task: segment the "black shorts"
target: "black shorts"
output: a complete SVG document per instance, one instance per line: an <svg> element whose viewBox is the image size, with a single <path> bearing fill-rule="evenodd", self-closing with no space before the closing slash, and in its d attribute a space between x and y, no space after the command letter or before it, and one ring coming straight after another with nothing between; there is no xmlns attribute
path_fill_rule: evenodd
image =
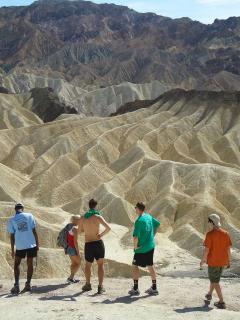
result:
<svg viewBox="0 0 240 320"><path fill-rule="evenodd" d="M33 258L37 257L37 247L33 247L35 248L31 248L22 250L16 250L16 252L15 256L21 258L21 259L25 259L27 255L27 258Z"/></svg>
<svg viewBox="0 0 240 320"><path fill-rule="evenodd" d="M135 253L133 261L133 265L141 267L153 266L153 263L154 249L146 253Z"/></svg>
<svg viewBox="0 0 240 320"><path fill-rule="evenodd" d="M85 260L88 262L93 263L95 258L96 260L103 259L105 256L105 248L104 244L102 240L98 240L100 241L97 241L85 243L85 251L84 249L85 255Z"/></svg>

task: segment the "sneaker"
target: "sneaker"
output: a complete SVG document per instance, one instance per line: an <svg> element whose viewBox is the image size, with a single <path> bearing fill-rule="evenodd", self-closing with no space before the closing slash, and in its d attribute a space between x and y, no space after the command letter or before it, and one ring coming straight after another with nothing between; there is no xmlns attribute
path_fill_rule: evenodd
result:
<svg viewBox="0 0 240 320"><path fill-rule="evenodd" d="M91 291L92 289L91 284L87 284L87 283L82 287L82 291L87 292L87 291Z"/></svg>
<svg viewBox="0 0 240 320"><path fill-rule="evenodd" d="M32 289L30 284L28 283L26 283L24 289L20 292L22 293L31 292Z"/></svg>
<svg viewBox="0 0 240 320"><path fill-rule="evenodd" d="M139 289L136 289L136 290L133 288L127 293L132 296L136 296L140 295L140 293Z"/></svg>
<svg viewBox="0 0 240 320"><path fill-rule="evenodd" d="M208 294L205 295L206 300L211 301L212 299L212 295Z"/></svg>
<svg viewBox="0 0 240 320"><path fill-rule="evenodd" d="M68 283L70 284L74 284L80 282L80 280L74 279L73 279L69 277L67 280Z"/></svg>
<svg viewBox="0 0 240 320"><path fill-rule="evenodd" d="M11 290L11 294L16 295L18 295L20 293L20 289L18 284L17 286L16 283L13 288Z"/></svg>
<svg viewBox="0 0 240 320"><path fill-rule="evenodd" d="M226 305L225 302L215 302L214 305L216 307L219 309L226 309Z"/></svg>
<svg viewBox="0 0 240 320"><path fill-rule="evenodd" d="M144 292L150 295L159 295L159 293L157 289L153 289L152 287L150 288Z"/></svg>
<svg viewBox="0 0 240 320"><path fill-rule="evenodd" d="M97 292L98 294L102 294L106 292L106 291L103 286L98 286L98 291Z"/></svg>

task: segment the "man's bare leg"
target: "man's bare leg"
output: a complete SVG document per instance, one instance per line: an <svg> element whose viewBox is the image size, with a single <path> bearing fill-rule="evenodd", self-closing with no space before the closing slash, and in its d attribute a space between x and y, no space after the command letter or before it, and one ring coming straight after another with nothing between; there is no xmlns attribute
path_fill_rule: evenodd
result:
<svg viewBox="0 0 240 320"><path fill-rule="evenodd" d="M152 281L152 285L151 288L146 291L146 293L153 294L158 294L157 287L157 277L156 272L154 266L148 266L148 269L151 276Z"/></svg>
<svg viewBox="0 0 240 320"><path fill-rule="evenodd" d="M86 284L90 284L91 282L91 271L92 263L91 263L87 261L86 260L85 268L85 272Z"/></svg>
<svg viewBox="0 0 240 320"><path fill-rule="evenodd" d="M100 259L97 261L98 267L98 274L99 286L101 287L103 286L104 274L105 274L104 271L104 259Z"/></svg>
<svg viewBox="0 0 240 320"><path fill-rule="evenodd" d="M218 296L220 304L221 303L223 303L224 302L221 288L219 283L215 283L213 284Z"/></svg>
<svg viewBox="0 0 240 320"><path fill-rule="evenodd" d="M139 267L135 265L133 265L133 270L132 268L133 275L133 279L134 281L138 281L140 276L140 274Z"/></svg>
<svg viewBox="0 0 240 320"><path fill-rule="evenodd" d="M212 283L210 283L210 287L209 290L208 295L212 296L214 289L214 284Z"/></svg>
<svg viewBox="0 0 240 320"><path fill-rule="evenodd" d="M26 284L29 286L30 286L33 274L33 258L28 257L27 260L27 280Z"/></svg>
<svg viewBox="0 0 240 320"><path fill-rule="evenodd" d="M152 281L156 281L156 272L154 266L148 266L148 269L151 276Z"/></svg>
<svg viewBox="0 0 240 320"><path fill-rule="evenodd" d="M14 267L14 273L15 281L15 285L19 286L20 270L21 259L22 260L20 257L15 256Z"/></svg>

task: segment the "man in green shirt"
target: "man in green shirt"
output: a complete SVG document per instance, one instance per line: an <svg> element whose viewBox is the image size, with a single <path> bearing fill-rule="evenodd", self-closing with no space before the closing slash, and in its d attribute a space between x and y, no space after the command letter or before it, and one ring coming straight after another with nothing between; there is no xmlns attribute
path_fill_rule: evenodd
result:
<svg viewBox="0 0 240 320"><path fill-rule="evenodd" d="M134 249L133 270L133 274L134 286L129 292L130 295L139 295L138 282L140 276L140 272L139 267L148 267L152 280L152 287L145 292L152 295L157 295L158 293L156 281L156 274L153 263L153 259L155 246L155 242L154 238L157 231L160 225L160 222L149 214L145 212L145 205L142 203L137 203L136 207L135 207L138 217L134 225L133 240L134 238Z"/></svg>

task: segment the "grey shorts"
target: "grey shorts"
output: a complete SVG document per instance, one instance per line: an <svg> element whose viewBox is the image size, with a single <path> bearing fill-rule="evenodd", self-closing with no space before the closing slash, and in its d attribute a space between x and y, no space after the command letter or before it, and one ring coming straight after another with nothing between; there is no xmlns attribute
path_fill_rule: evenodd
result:
<svg viewBox="0 0 240 320"><path fill-rule="evenodd" d="M75 248L69 247L68 247L66 251L66 255L67 254L70 256L77 256L78 254L77 255L77 250Z"/></svg>

